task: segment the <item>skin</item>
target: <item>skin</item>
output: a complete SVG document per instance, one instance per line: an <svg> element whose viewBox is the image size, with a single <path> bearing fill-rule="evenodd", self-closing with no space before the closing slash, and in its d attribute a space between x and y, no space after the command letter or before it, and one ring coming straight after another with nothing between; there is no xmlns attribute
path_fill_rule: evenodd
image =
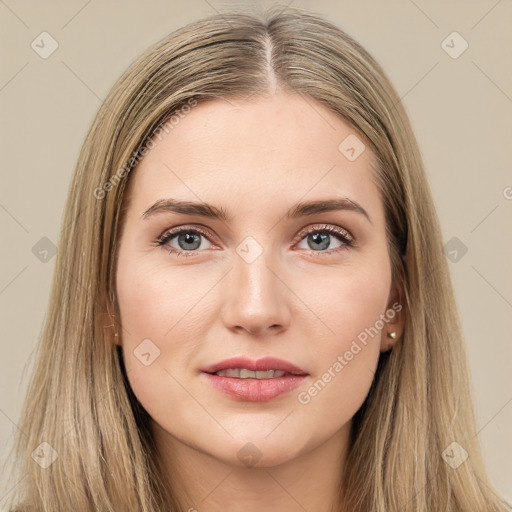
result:
<svg viewBox="0 0 512 512"><path fill-rule="evenodd" d="M151 428L171 483L178 487L184 510L217 511L330 511L338 499L338 484L342 476L352 418L367 396L381 351L389 347L388 331L403 332L403 314L397 314L352 358L308 404L299 403L298 394L310 388L350 347L352 342L396 303L399 290L392 284L383 205L370 168L372 154L369 147L354 161L349 161L337 147L354 129L315 100L298 95L279 92L249 101L216 100L196 106L149 151L131 175L128 191L130 202L120 244L116 286L122 329L121 343L131 388L152 419ZM299 388L266 402L237 401L211 387L202 377L199 369L227 358L242 355L255 359L269 355L290 361L310 374ZM205 202L227 210L234 217L230 222L168 212L140 218L151 205L163 198ZM345 210L322 213L298 219L286 219L283 215L300 201L348 197L365 208L372 222L358 212ZM176 237L164 247L154 243L163 233L176 226L202 226L207 235L191 257L179 257L168 251L189 248ZM328 248L312 249L308 246L318 224L342 227L355 238L355 247L346 246L333 234ZM256 239L264 252L249 264L235 250L248 235ZM147 367L133 353L145 338L161 352ZM257 449L254 467L239 459L250 441Z"/></svg>

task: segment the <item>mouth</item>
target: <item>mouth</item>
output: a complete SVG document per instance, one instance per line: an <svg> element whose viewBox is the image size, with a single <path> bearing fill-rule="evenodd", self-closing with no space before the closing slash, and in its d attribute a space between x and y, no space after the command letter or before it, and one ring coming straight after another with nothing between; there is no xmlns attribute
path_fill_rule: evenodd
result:
<svg viewBox="0 0 512 512"><path fill-rule="evenodd" d="M271 400L298 387L308 376L307 372L289 362L269 357L255 361L242 357L222 361L203 369L202 374L208 383L217 390L232 398L237 400L258 402Z"/></svg>
<svg viewBox="0 0 512 512"><path fill-rule="evenodd" d="M286 371L275 369L268 370L264 371L254 371L244 368L229 368L231 369L220 370L214 373L209 373L212 375L235 378L244 379L270 379L290 376L295 374Z"/></svg>

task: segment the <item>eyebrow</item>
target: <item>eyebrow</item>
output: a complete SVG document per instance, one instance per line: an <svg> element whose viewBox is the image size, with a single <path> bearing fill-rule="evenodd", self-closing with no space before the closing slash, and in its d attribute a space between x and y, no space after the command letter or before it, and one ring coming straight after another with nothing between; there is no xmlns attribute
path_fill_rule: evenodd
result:
<svg viewBox="0 0 512 512"><path fill-rule="evenodd" d="M193 215L229 222L233 218L226 209L217 207L203 202L184 201L170 198L158 200L142 214L141 219L147 219L159 213L174 213L186 215ZM290 209L284 216L288 219L294 219L327 212L344 210L351 211L361 214L372 224L370 217L366 210L358 203L346 197L333 199L302 202Z"/></svg>

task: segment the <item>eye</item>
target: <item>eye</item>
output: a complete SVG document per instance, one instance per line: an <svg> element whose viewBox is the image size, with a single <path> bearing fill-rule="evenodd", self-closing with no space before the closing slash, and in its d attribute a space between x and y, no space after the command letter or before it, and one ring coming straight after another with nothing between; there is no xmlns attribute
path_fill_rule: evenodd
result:
<svg viewBox="0 0 512 512"><path fill-rule="evenodd" d="M330 254L335 253L348 247L353 247L355 243L354 239L350 233L342 228L336 226L324 225L315 225L300 234L301 239L300 242L306 242L308 247L299 247L311 250L313 252L325 253ZM339 243L336 247L332 248L331 238L335 237ZM330 247L331 250L327 251Z"/></svg>
<svg viewBox="0 0 512 512"><path fill-rule="evenodd" d="M355 245L354 239L350 233L342 228L336 226L326 225L315 225L299 235L299 243L306 242L308 247L298 247L317 253L322 253L331 254ZM156 240L156 245L161 246L166 248L170 254L174 254L179 257L186 257L193 256L198 253L200 248L205 249L202 238L207 239L211 247L210 237L206 232L196 227L181 227L166 232ZM338 245L333 249L331 241L333 237L337 239Z"/></svg>
<svg viewBox="0 0 512 512"><path fill-rule="evenodd" d="M169 249L169 253L175 254L177 256L193 256L202 245L202 238L208 239L208 235L198 228L188 228L178 228L174 230L168 231L161 236L156 242L158 246L165 246ZM178 247L172 245L171 242L175 242L178 246Z"/></svg>

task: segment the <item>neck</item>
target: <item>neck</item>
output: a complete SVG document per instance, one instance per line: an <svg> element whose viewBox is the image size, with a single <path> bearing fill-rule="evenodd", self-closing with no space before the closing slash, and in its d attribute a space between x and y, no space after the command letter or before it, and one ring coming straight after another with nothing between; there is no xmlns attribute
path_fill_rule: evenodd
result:
<svg viewBox="0 0 512 512"><path fill-rule="evenodd" d="M235 462L220 460L181 442L153 422L152 429L157 448L157 452L162 459L169 485L174 489L183 510L189 512L233 512L241 510L245 512L259 512L263 510L270 512L302 512L306 511L325 512L337 512L340 508L340 484L343 474L348 445L351 422L347 424L324 443L284 463L270 467L242 467Z"/></svg>

